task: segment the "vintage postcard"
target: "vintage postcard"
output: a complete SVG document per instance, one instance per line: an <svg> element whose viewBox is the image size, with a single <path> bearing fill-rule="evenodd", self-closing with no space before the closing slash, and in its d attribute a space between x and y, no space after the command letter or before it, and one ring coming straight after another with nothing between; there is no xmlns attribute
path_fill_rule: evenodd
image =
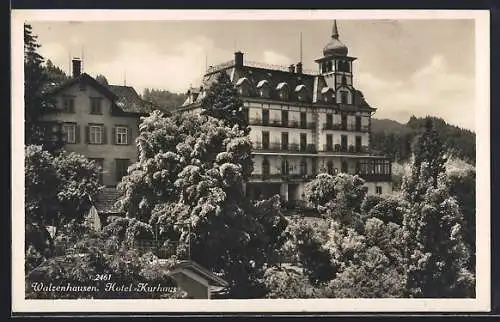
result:
<svg viewBox="0 0 500 322"><path fill-rule="evenodd" d="M276 312L488 312L490 307L489 11L229 10L13 10L12 15L12 72L13 114L12 312L137 312Z"/></svg>

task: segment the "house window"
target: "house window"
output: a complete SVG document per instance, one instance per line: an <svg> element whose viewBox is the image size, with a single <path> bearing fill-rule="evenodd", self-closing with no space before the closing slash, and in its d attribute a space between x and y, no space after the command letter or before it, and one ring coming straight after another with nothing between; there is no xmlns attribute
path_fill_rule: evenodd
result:
<svg viewBox="0 0 500 322"><path fill-rule="evenodd" d="M103 144L104 142L104 127L101 125L93 125L89 126L89 143L92 144Z"/></svg>
<svg viewBox="0 0 500 322"><path fill-rule="evenodd" d="M130 164L130 160L128 159L115 159L116 171L116 178L117 182L120 182L125 175L127 175L127 171Z"/></svg>
<svg viewBox="0 0 500 322"><path fill-rule="evenodd" d="M76 124L64 124L63 127L63 139L66 144L73 144L77 143L76 140Z"/></svg>
<svg viewBox="0 0 500 322"><path fill-rule="evenodd" d="M117 145L127 145L128 143L128 128L123 126L117 126L115 129L115 141Z"/></svg>
<svg viewBox="0 0 500 322"><path fill-rule="evenodd" d="M262 164L262 173L264 177L266 177L270 175L270 167L269 160L266 158L264 158Z"/></svg>
<svg viewBox="0 0 500 322"><path fill-rule="evenodd" d="M303 175L307 175L307 162L304 158L302 161L301 159L300 168L300 173Z"/></svg>
<svg viewBox="0 0 500 322"><path fill-rule="evenodd" d="M333 138L332 134L327 134L326 137L326 151L333 151Z"/></svg>
<svg viewBox="0 0 500 322"><path fill-rule="evenodd" d="M284 175L288 175L289 173L289 164L287 160L285 159L286 160L282 160L281 167L281 173Z"/></svg>
<svg viewBox="0 0 500 322"><path fill-rule="evenodd" d="M382 194L382 187L380 186L376 186L376 194Z"/></svg>
<svg viewBox="0 0 500 322"><path fill-rule="evenodd" d="M300 133L300 151L306 151L307 145L307 134L305 133Z"/></svg>
<svg viewBox="0 0 500 322"><path fill-rule="evenodd" d="M90 98L91 110L91 114L102 114L102 98Z"/></svg>
<svg viewBox="0 0 500 322"><path fill-rule="evenodd" d="M326 129L333 129L333 115L331 114L326 114Z"/></svg>
<svg viewBox="0 0 500 322"><path fill-rule="evenodd" d="M64 96L63 99L63 111L69 113L75 113L75 108L74 104L75 98L72 96Z"/></svg>
<svg viewBox="0 0 500 322"><path fill-rule="evenodd" d="M103 158L89 158L89 160L91 160L95 162L99 169L99 184L102 185L103 183L103 172L104 166L103 168L104 160Z"/></svg>

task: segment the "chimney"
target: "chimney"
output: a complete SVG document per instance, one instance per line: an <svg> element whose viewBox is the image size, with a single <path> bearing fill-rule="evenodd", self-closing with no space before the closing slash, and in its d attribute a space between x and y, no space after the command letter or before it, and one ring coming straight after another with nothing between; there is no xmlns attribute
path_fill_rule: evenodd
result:
<svg viewBox="0 0 500 322"><path fill-rule="evenodd" d="M296 66L296 70L297 74L302 74L302 63L300 62L298 62Z"/></svg>
<svg viewBox="0 0 500 322"><path fill-rule="evenodd" d="M240 51L236 52L235 52L234 56L235 62L235 66L238 67L242 67L243 65L243 53Z"/></svg>
<svg viewBox="0 0 500 322"><path fill-rule="evenodd" d="M290 73L294 73L295 71L295 67L293 64L288 67Z"/></svg>
<svg viewBox="0 0 500 322"><path fill-rule="evenodd" d="M73 77L78 77L81 73L81 60L78 58L73 58L72 61L72 71Z"/></svg>

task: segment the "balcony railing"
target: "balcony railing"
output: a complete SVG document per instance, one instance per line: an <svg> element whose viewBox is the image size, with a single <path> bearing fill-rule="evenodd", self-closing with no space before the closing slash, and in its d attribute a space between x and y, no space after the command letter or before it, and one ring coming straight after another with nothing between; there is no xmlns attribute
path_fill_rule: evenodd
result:
<svg viewBox="0 0 500 322"><path fill-rule="evenodd" d="M344 146L339 144L336 144L332 146L328 145L323 145L323 150L319 151L320 152L330 152L349 153L369 153L369 149L368 146L354 146L352 145L348 146Z"/></svg>
<svg viewBox="0 0 500 322"><path fill-rule="evenodd" d="M293 173L284 174L282 173L271 173L273 174L265 173L262 173L258 174L253 174L251 175L251 179L256 180L260 180L264 181L269 180L295 181L308 180L313 178L317 175L310 173L311 174Z"/></svg>
<svg viewBox="0 0 500 322"><path fill-rule="evenodd" d="M249 125L265 126L282 127L288 128L307 129L314 129L315 127L315 123L311 122L307 123L302 123L296 120L280 121L282 120L265 120L253 118L249 120Z"/></svg>
<svg viewBox="0 0 500 322"><path fill-rule="evenodd" d="M349 131L364 132L368 132L369 130L369 126L365 125L356 126L355 124L335 124L323 123L322 129L325 130L334 130Z"/></svg>
<svg viewBox="0 0 500 322"><path fill-rule="evenodd" d="M263 151L291 152L304 153L315 153L317 152L314 144L302 145L295 143L291 143L287 145L280 143L270 143L254 142L253 147L254 150Z"/></svg>

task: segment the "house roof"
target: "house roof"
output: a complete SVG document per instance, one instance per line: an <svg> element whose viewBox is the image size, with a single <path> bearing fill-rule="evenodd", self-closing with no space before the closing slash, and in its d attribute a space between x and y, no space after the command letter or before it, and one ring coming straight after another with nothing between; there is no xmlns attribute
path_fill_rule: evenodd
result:
<svg viewBox="0 0 500 322"><path fill-rule="evenodd" d="M123 112L136 114L149 113L154 109L152 103L145 101L139 96L133 87L116 85L105 85L99 82L95 78L85 73L83 73L76 77L73 77L64 82L59 85L49 89L46 93L46 95L51 96L55 95L68 88L78 83L83 82L93 87L110 100Z"/></svg>
<svg viewBox="0 0 500 322"><path fill-rule="evenodd" d="M102 214L112 214L120 213L119 208L115 206L115 205L121 194L116 188L112 188L104 187L97 196L95 202L95 206L98 212Z"/></svg>
<svg viewBox="0 0 500 322"><path fill-rule="evenodd" d="M140 97L133 87L129 86L113 85L106 86L118 97L116 104L125 112L132 113L148 113L152 111L153 107L151 103L144 100Z"/></svg>
<svg viewBox="0 0 500 322"><path fill-rule="evenodd" d="M191 260L186 260L180 262L173 267L169 275L177 274L183 270L189 270L197 274L210 281L212 285L223 287L229 286L229 283L209 270L202 266Z"/></svg>

